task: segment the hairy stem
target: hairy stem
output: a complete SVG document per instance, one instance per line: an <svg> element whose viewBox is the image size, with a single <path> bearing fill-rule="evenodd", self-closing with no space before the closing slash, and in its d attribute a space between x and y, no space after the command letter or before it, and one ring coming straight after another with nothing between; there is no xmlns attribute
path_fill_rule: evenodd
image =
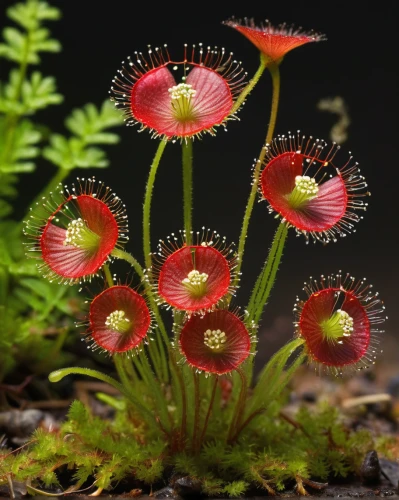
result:
<svg viewBox="0 0 399 500"><path fill-rule="evenodd" d="M48 377L51 382L58 382L68 375L73 374L78 374L92 377L107 383L115 388L130 401L145 418L147 423L153 427L158 429L158 425L152 413L146 408L121 384L113 378L96 370L78 367L70 367L57 370L50 373Z"/></svg>
<svg viewBox="0 0 399 500"><path fill-rule="evenodd" d="M236 100L232 109L231 114L234 114L240 107L242 105L246 98L256 85L260 79L263 73L266 68L266 62L262 54L261 56L261 61L259 66L254 76L242 91Z"/></svg>
<svg viewBox="0 0 399 500"><path fill-rule="evenodd" d="M236 277L234 282L234 286L237 285L241 268L245 247L249 224L257 192L261 167L265 157L266 151L265 147L262 147L259 157L255 165L253 177L253 181L245 212L237 251L238 255L238 259ZM280 75L278 65L271 64L268 68L271 74L273 87L272 101L269 124L266 136L266 144L270 143L272 139L276 122L278 108L280 89Z"/></svg>
<svg viewBox="0 0 399 500"><path fill-rule="evenodd" d="M266 271L266 275L262 281L260 292L260 296L257 301L256 306L254 318L255 323L258 324L263 312L265 306L269 297L270 293L275 281L277 272L280 264L287 235L288 231L288 226L284 223L280 223L283 227L279 240L275 243L277 243L275 250L274 259L270 263L270 272ZM269 267L269 262L267 262L265 267Z"/></svg>
<svg viewBox="0 0 399 500"><path fill-rule="evenodd" d="M192 202L193 180L193 175L192 171L193 165L193 148L192 139L188 138L182 144L182 156L183 178L183 201L184 223L184 227L186 235L186 241L189 246L192 242Z"/></svg>
<svg viewBox="0 0 399 500"><path fill-rule="evenodd" d="M151 165L148 179L146 187L143 208L143 249L146 268L151 269L151 250L150 227L151 202L155 179L159 163L167 143L167 140L161 140Z"/></svg>
<svg viewBox="0 0 399 500"><path fill-rule="evenodd" d="M254 320L256 324L257 324L263 311L263 309L267 301L272 287L274 283L278 267L280 262L286 239L288 231L288 227L286 223L280 223L275 234L273 241L263 268L258 277L251 295L247 308L249 315L248 320Z"/></svg>

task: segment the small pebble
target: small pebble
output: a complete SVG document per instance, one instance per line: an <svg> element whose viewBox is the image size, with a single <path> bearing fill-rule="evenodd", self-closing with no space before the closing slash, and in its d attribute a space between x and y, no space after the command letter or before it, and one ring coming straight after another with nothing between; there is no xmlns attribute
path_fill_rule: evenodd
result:
<svg viewBox="0 0 399 500"><path fill-rule="evenodd" d="M373 451L368 452L365 457L361 466L360 471L363 483L367 484L379 482L380 478L380 473L381 469L377 453L374 449Z"/></svg>

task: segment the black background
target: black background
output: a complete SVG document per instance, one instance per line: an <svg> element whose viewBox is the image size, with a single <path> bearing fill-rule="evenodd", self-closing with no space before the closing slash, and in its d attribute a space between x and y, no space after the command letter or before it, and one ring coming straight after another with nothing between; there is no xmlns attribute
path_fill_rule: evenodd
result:
<svg viewBox="0 0 399 500"><path fill-rule="evenodd" d="M398 293L399 271L396 242L398 223L397 99L395 2L386 0L367 4L363 2L264 2L244 1L233 8L232 2L153 2L120 0L97 2L87 0L52 2L63 10L63 20L50 24L55 38L61 41L64 50L59 54L44 54L42 67L43 73L56 76L59 90L65 97L64 103L40 113L39 118L57 132L65 132L62 121L71 110L88 102L100 103L107 97L111 81L122 60L137 50L145 52L148 43L154 47L167 43L173 60L181 59L183 44L200 42L232 51L251 77L257 69L259 60L257 49L239 33L220 22L231 17L254 17L258 22L268 18L273 24L285 22L327 34L327 41L305 45L289 53L281 65L282 87L276 134L300 129L303 133L328 140L335 116L318 111L317 104L322 97L342 96L347 103L351 119L349 138L341 149L352 152L368 182L372 194L364 220L357 225L357 232L330 245L307 244L291 230L276 284L261 326L263 342L260 347L265 353L272 352L292 335L292 307L305 279L342 270L358 278L367 277L385 301L389 318L386 327L387 337L398 335L399 313ZM229 122L227 134L220 128L216 137L206 136L194 144L194 226L199 229L203 225L219 231L237 243L243 214L250 188L252 163L264 141L270 108L271 87L270 76L266 73L239 114L241 121ZM76 171L67 179L94 174L111 186L127 205L131 240L128 249L142 262L141 237L141 212L144 189L149 167L158 143L146 132L139 134L132 127L119 128L121 143L108 149L112 167L104 170ZM182 227L180 144L171 144L166 148L156 181L152 213L152 235L154 243ZM242 287L234 304L245 306L253 283L268 251L277 222L267 211L266 203L256 204L249 232L243 270ZM39 186L47 180L53 170L43 161L35 174L22 177L20 207L27 205ZM2 0L0 19L4 26L4 8L13 2ZM8 64L1 60L1 78L6 79ZM389 355L399 360L398 342L395 351Z"/></svg>

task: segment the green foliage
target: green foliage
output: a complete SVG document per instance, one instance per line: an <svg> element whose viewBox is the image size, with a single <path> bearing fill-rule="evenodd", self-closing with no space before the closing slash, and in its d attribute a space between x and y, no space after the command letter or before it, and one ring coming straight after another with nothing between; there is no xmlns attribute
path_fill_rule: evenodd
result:
<svg viewBox="0 0 399 500"><path fill-rule="evenodd" d="M4 28L3 33L4 43L0 43L0 56L17 63L24 64L40 64L39 52L58 52L62 49L59 42L50 38L50 31L42 26L43 21L56 20L60 18L60 13L59 9L50 6L46 2L38 0L29 0L25 3L19 3L10 7L7 11L8 17L20 26L20 28L10 27Z"/></svg>
<svg viewBox="0 0 399 500"><path fill-rule="evenodd" d="M38 110L43 109L51 105L63 102L63 95L56 93L56 82L54 77L43 77L39 71L33 72L29 79L24 80L20 91L18 87L20 84L20 75L19 70L15 69L10 72L9 82L2 87L0 85L0 112L7 114L12 114L20 116L32 114ZM20 99L18 102L13 98L20 92Z"/></svg>
<svg viewBox="0 0 399 500"><path fill-rule="evenodd" d="M5 219L13 213L14 200L22 207L26 201L18 199L17 183L21 174L31 173L46 160L56 167L53 178L41 193L32 193L38 198L45 196L75 168L104 167L108 165L107 155L101 147L118 143L119 137L107 130L121 124L122 119L107 100L100 108L91 103L73 111L65 121L66 128L71 133L69 137L53 133L36 119L40 111L63 101L63 96L57 92L56 79L52 76L46 76L37 68L31 71L31 65L38 65L44 53L61 51L61 43L51 38L51 34L45 24L59 19L61 14L59 9L42 0L27 0L10 7L7 11L8 18L15 25L5 27L2 32L3 41L0 45L0 58L8 59L10 68L7 79L0 82L0 310L0 381L21 363L36 373L44 373L64 365L71 358L62 353L62 347L72 329L77 310L81 308L81 299L77 297L76 290L63 288L45 281L39 275L34 261L26 259L22 241L22 225L20 221ZM56 478L48 476L44 482L53 482Z"/></svg>
<svg viewBox="0 0 399 500"><path fill-rule="evenodd" d="M58 485L58 476L68 470L78 489L89 481L99 487L110 490L124 479L133 478L146 484L160 487L167 481L171 472L187 475L200 482L203 493L209 496L224 495L239 497L255 487L272 493L286 488L307 478L312 480L327 481L334 477L344 477L348 474L359 474L360 460L368 450L376 449L381 456L384 450L393 446L393 439L373 439L370 433L364 430L354 432L346 428L335 409L321 405L317 411L311 411L303 406L294 417L296 425L265 415L234 445L228 445L216 435L210 437L199 455L194 455L189 452L177 452L168 447L165 439L146 439L146 432L131 425L132 415L127 419L125 410L118 412L115 419L107 421L92 415L81 402L75 401L70 408L67 419L60 431L50 432L40 429L36 431L28 447L0 462L0 484L5 482L10 471L14 480L25 481L30 478L33 487ZM305 427L313 421L313 432L308 435ZM338 438L336 443L331 436Z"/></svg>
<svg viewBox="0 0 399 500"><path fill-rule="evenodd" d="M222 491L228 495L230 497L235 498L239 497L243 495L247 489L249 485L247 482L241 480L239 481L234 481L230 483L229 483L224 487Z"/></svg>
<svg viewBox="0 0 399 500"><path fill-rule="evenodd" d="M13 146L7 157L0 164L0 174L15 174L32 172L35 168L35 164L31 160L37 157L41 153L38 145L41 139L41 133L35 129L32 123L28 120L24 120L15 125L13 136ZM0 116L0 151L7 151L7 121ZM7 183L7 189L10 190L8 186L12 183ZM5 195L4 187L1 194ZM17 194L14 190L11 194Z"/></svg>
<svg viewBox="0 0 399 500"><path fill-rule="evenodd" d="M68 130L74 134L71 138L67 138L59 134L53 134L50 138L50 146L46 147L43 152L43 156L49 161L61 169L70 170L76 168L90 168L94 167L101 168L108 166L108 163L105 152L101 149L89 146L96 145L116 144L119 140L118 135L106 131L108 128L120 125L121 121L120 116L116 111L114 107L109 101L105 101L99 111L93 104L88 104L82 109L77 109L72 112L71 116L67 118L65 123Z"/></svg>

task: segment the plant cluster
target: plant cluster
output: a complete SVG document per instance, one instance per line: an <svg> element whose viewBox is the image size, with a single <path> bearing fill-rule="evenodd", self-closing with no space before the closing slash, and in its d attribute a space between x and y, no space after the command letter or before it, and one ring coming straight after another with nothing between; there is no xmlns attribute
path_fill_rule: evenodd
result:
<svg viewBox="0 0 399 500"><path fill-rule="evenodd" d="M119 380L94 369L76 367L55 369L48 377L54 383L71 374L87 375L111 385L122 395L117 399L101 393L98 397L116 409L114 421L101 421L79 402L73 403L67 421L60 430L48 433L37 431L27 450L15 458L5 450L2 475L28 481L30 489L58 484L57 471L74 469L74 492L94 476L98 494L132 475L139 482L154 484L172 472L191 476L204 494L239 496L255 485L273 494L293 480L299 494L307 494L304 485L357 471L364 452L377 445L368 434L347 432L335 409L325 406L315 416L302 409L294 422L280 417L288 383L306 359L319 369L336 375L362 369L375 362L379 343L379 324L385 320L383 303L369 284L342 272L305 283L304 296L297 299L294 337L273 356L255 380L254 369L258 326L273 287L289 231L323 245L350 234L366 209L367 184L352 156L342 156L339 146L297 133L274 137L278 108L281 64L286 54L299 46L324 40L325 36L282 25L277 27L232 19L224 23L247 37L260 52L260 66L250 81L240 63L222 49L184 46L182 56L172 56L167 47L151 49L127 59L112 81L110 100L123 112L127 124L149 131L158 144L149 172L143 203L143 263L125 250L128 239L128 220L125 206L113 190L94 178L79 178L69 187L58 183L75 167L104 166L104 153L92 145L116 142L117 137L104 129L119 123L106 104L99 113L92 105L74 112L66 123L74 137L51 135L42 155L60 169L25 221L26 253L38 261L38 272L64 294L69 285L85 284L87 290L95 279L103 285L100 293L92 292L83 321L85 338L91 348L111 355ZM192 170L194 149L201 144L193 139L216 132L235 116L265 71L270 72L273 87L271 108L266 137L252 172L252 182L237 247L212 229L192 227L193 191ZM6 44L0 53L22 65L12 74L3 95L16 104L4 118L5 158L22 124L17 104L24 99L23 89L46 80L35 72L25 86L27 64L36 62L30 40L45 40L40 22L58 13L40 0L30 0L9 10L10 17L27 29L26 37L13 28L4 30ZM157 172L166 146L182 149L184 228L160 240L157 250L151 247L151 203ZM236 304L247 235L256 197L266 201L278 227L246 307L240 308ZM132 268L133 278L118 277L110 270L115 260L126 261ZM164 309L173 318L172 332L166 327ZM24 58L14 59L18 48L24 47ZM36 26L26 24L35 11Z"/></svg>

